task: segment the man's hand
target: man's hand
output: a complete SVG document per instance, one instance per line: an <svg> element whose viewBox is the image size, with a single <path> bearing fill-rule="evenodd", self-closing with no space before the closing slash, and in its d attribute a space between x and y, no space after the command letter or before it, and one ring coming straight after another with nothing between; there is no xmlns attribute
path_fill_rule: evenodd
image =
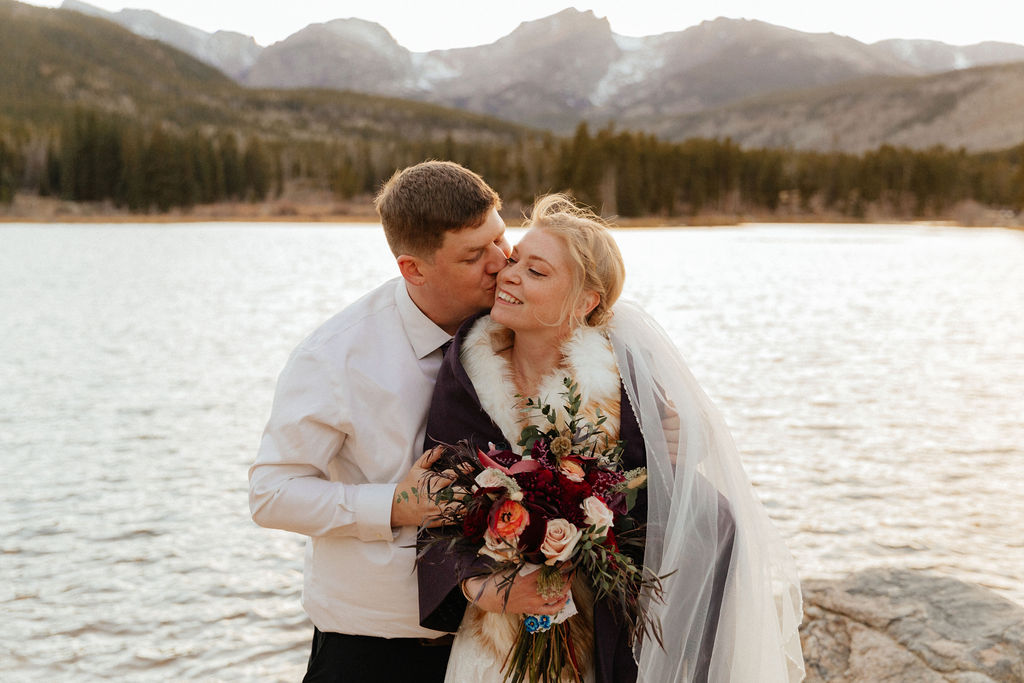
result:
<svg viewBox="0 0 1024 683"><path fill-rule="evenodd" d="M437 446L420 456L403 479L396 485L395 498L392 504L391 515L391 527L418 526L436 527L442 525L441 508L433 502L427 494L429 490L435 492L450 485L452 480L429 470L442 453L442 446Z"/></svg>
<svg viewBox="0 0 1024 683"><path fill-rule="evenodd" d="M559 595L549 598L542 597L538 592L537 582L541 572L537 570L527 575L516 575L510 589L506 586L498 587L497 582L501 579L493 576L481 576L469 578L464 581L465 592L476 606L483 610L493 612L504 612L514 614L553 615L558 613L565 604L569 596L571 585L571 577L567 575L564 587ZM505 589L508 588L508 599L506 604L505 597Z"/></svg>

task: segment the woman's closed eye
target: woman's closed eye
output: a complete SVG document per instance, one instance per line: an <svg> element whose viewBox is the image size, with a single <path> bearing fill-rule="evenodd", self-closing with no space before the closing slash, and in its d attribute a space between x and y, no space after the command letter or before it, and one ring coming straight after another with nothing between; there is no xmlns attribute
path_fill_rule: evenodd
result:
<svg viewBox="0 0 1024 683"><path fill-rule="evenodd" d="M528 273L536 277L546 277L547 273L543 273L533 268L528 268ZM507 265L511 266L518 263L518 259L511 256L506 258Z"/></svg>

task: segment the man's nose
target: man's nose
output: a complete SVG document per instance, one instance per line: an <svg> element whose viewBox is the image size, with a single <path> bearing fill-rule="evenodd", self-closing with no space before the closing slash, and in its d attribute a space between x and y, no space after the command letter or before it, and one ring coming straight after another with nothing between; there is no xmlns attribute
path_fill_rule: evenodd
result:
<svg viewBox="0 0 1024 683"><path fill-rule="evenodd" d="M498 273L506 264L508 256L512 251L504 240L500 243L494 244L488 253L488 264L487 272L493 274Z"/></svg>

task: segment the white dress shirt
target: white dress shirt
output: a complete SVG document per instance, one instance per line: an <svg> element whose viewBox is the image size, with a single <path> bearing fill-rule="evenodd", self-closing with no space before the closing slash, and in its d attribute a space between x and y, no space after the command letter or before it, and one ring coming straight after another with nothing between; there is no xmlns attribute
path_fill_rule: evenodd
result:
<svg viewBox="0 0 1024 683"><path fill-rule="evenodd" d="M256 461L249 471L251 512L257 524L308 535L304 573L303 608L320 631L387 637L436 637L443 634L419 626L417 585L415 575L415 527L390 528L390 513L396 486L422 452L427 412L442 354L439 347L451 337L416 308L408 293L403 279L386 282L330 319L297 347L280 375L271 413Z"/></svg>

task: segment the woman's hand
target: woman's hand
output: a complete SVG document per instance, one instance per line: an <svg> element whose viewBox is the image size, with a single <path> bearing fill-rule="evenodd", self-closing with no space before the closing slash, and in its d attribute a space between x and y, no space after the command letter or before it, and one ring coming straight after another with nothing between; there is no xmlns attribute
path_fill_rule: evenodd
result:
<svg viewBox="0 0 1024 683"><path fill-rule="evenodd" d="M554 597L543 597L538 591L538 579L541 572L535 571L526 575L516 574L510 587L496 585L499 579L494 576L480 576L467 579L463 581L463 591L473 604L484 611L516 614L553 615L560 611L568 599L571 587L571 577L567 576L562 591ZM506 588L508 593L506 602Z"/></svg>

